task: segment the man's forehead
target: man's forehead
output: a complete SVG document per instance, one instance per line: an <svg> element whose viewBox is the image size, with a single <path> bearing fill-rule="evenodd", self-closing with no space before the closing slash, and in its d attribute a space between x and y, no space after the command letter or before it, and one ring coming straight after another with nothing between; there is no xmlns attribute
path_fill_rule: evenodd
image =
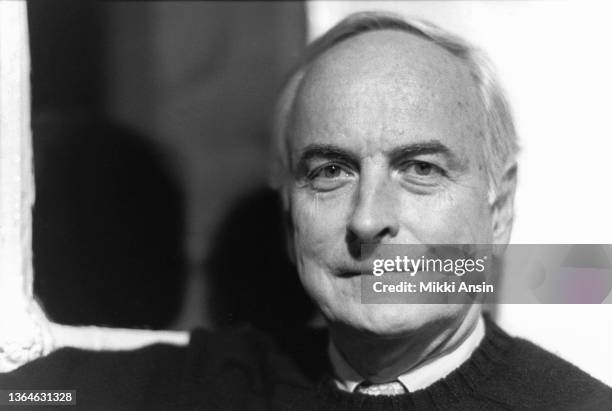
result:
<svg viewBox="0 0 612 411"><path fill-rule="evenodd" d="M361 34L346 40L327 51L314 62L308 71L296 97L293 126L294 136L307 140L324 140L332 135L344 134L348 138L367 134L369 142L382 143L390 138L405 137L407 133L420 140L450 135L460 139L478 134L481 125L482 107L474 81L468 68L459 58L430 41L410 33L397 30L381 30ZM311 143L314 141L293 142L291 146Z"/></svg>
<svg viewBox="0 0 612 411"><path fill-rule="evenodd" d="M315 94L318 98L337 95L369 82L377 83L379 87L394 86L399 92L403 88L414 94L428 94L442 100L464 99L475 96L476 88L469 69L465 63L445 49L429 40L408 32L397 30L378 30L360 34L339 43L318 57L311 65L304 79L298 98L307 99Z"/></svg>

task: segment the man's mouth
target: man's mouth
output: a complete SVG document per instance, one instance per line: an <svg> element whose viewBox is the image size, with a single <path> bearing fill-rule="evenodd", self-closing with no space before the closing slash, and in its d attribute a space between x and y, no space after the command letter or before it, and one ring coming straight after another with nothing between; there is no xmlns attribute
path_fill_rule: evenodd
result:
<svg viewBox="0 0 612 411"><path fill-rule="evenodd" d="M344 278L348 278L360 276L365 275L373 275L373 266L366 264L360 264L358 265L348 265L342 266L333 270L334 275L338 277Z"/></svg>
<svg viewBox="0 0 612 411"><path fill-rule="evenodd" d="M337 272L336 276L343 278L349 278L358 276L363 275L371 274L372 273L350 270L341 270Z"/></svg>

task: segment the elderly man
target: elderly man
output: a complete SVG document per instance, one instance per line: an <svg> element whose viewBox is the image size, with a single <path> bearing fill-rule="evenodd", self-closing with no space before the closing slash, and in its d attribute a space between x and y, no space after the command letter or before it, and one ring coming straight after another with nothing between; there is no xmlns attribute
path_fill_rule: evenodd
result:
<svg viewBox="0 0 612 411"><path fill-rule="evenodd" d="M369 269L360 246L367 244L375 250L389 244L507 244L511 232L517 144L511 116L498 83L482 55L462 41L429 24L381 14L364 13L348 17L312 45L280 96L276 119L276 161L273 175L287 212L289 248L305 288L320 309L329 327L307 332L297 340L280 344L250 328L214 333L193 331L188 349L156 346L129 353L93 353L64 349L1 378L3 388L77 389L77 406L121 405L129 408L246 409L608 409L612 404L610 389L568 363L523 340L510 337L481 313L481 304L362 304L362 274Z"/></svg>

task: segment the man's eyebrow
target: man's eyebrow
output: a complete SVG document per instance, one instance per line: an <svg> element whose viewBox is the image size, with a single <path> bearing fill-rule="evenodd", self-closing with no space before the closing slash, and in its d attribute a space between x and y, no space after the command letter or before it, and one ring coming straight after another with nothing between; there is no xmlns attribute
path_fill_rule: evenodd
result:
<svg viewBox="0 0 612 411"><path fill-rule="evenodd" d="M421 155L436 154L440 154L446 157L452 167L462 167L464 164L459 158L450 148L439 141L433 140L434 141L417 142L397 147L389 151L387 155L391 163L395 163L404 159ZM320 158L336 160L359 166L359 156L351 151L332 144L311 144L304 147L301 151L297 164L297 169L303 169L307 166L307 162L314 158Z"/></svg>
<svg viewBox="0 0 612 411"><path fill-rule="evenodd" d="M394 162L402 159L406 157L413 157L421 155L436 154L440 154L444 156L453 164L459 165L461 162L457 156L449 147L438 141L429 141L425 142L418 142L397 147L391 150L388 155L391 161Z"/></svg>
<svg viewBox="0 0 612 411"><path fill-rule="evenodd" d="M350 151L331 144L311 144L303 148L297 163L298 167L305 165L305 163L314 158L322 158L339 160L351 164L359 164L358 156Z"/></svg>

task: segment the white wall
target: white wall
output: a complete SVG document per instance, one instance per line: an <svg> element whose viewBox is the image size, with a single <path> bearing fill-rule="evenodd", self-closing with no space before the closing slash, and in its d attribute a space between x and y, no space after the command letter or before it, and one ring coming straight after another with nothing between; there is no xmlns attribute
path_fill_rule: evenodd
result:
<svg viewBox="0 0 612 411"><path fill-rule="evenodd" d="M434 1L316 1L308 3L310 39L318 36L352 11L382 9L424 18L460 35L486 50L496 65L514 108L522 149L519 159L519 182L513 243L591 243L612 244L612 131L612 54L609 42L612 37L612 3L604 1ZM526 337L572 362L612 386L612 305L507 305L500 308L499 322L510 333Z"/></svg>

